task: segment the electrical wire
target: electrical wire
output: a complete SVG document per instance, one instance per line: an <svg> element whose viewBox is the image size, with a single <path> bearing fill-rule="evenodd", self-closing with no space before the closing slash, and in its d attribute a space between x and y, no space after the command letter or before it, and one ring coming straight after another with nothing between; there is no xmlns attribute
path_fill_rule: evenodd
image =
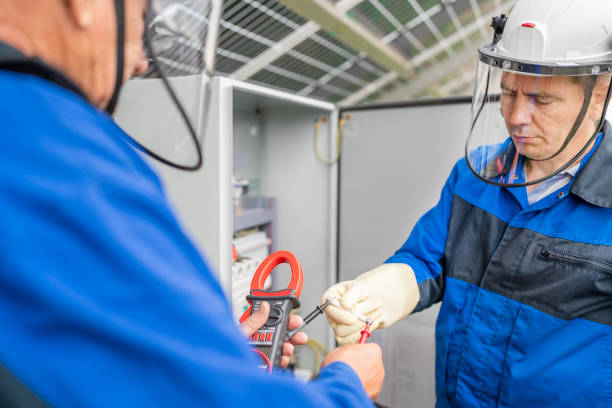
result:
<svg viewBox="0 0 612 408"><path fill-rule="evenodd" d="M271 373L272 371L272 365L269 358L262 352L261 351L256 349L252 349L252 351L260 356L265 362L268 368L268 372Z"/></svg>
<svg viewBox="0 0 612 408"><path fill-rule="evenodd" d="M318 341L314 339L309 339L306 344L313 349L315 356L313 367L313 376L316 376L318 374L320 365L323 358L328 354L328 350Z"/></svg>
<svg viewBox="0 0 612 408"><path fill-rule="evenodd" d="M321 352L323 357L327 355L328 353L328 351L326 347L324 347L322 343L315 339L309 339L309 341L308 342L313 344L316 348L317 346Z"/></svg>
<svg viewBox="0 0 612 408"><path fill-rule="evenodd" d="M340 159L342 152L342 131L344 124L344 118L340 117L338 125L337 138L337 154L335 159L330 161L324 158L319 149L319 142L320 124L319 119L315 121L314 148L317 159L327 166L332 166L338 163Z"/></svg>
<svg viewBox="0 0 612 408"><path fill-rule="evenodd" d="M314 360L312 372L313 372L313 376L317 374L318 372L319 367L322 360L321 354L319 350L314 344L310 338L306 344L307 345L313 350L314 354Z"/></svg>

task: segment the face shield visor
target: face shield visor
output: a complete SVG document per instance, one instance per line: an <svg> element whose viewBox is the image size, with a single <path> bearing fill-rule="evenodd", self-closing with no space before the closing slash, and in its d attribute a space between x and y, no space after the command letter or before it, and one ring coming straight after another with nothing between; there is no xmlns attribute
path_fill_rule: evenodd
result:
<svg viewBox="0 0 612 408"><path fill-rule="evenodd" d="M576 165L592 145L602 128L610 92L610 74L612 67L606 64L582 66L578 65L554 66L533 65L493 56L482 47L478 65L471 114L471 125L465 152L468 165L479 178L492 184L508 187L517 187L537 184Z"/></svg>
<svg viewBox="0 0 612 408"><path fill-rule="evenodd" d="M195 170L201 167L203 160L202 146L204 141L210 97L210 80L213 74L222 4L222 0L151 0L145 19L144 48L149 64L148 70L141 76L130 80L123 86L115 118L117 122L131 138L135 147L162 162L176 168L187 170Z"/></svg>

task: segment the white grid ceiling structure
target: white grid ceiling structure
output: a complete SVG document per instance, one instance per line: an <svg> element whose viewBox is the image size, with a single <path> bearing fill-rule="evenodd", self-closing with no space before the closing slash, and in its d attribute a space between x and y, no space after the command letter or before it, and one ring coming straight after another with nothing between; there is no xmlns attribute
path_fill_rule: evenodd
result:
<svg viewBox="0 0 612 408"><path fill-rule="evenodd" d="M216 71L220 74L344 105L405 100L423 97L437 97L466 94L471 90L477 47L491 40L493 31L489 28L492 17L509 11L517 0L299 0L299 7L295 6L294 0L225 0L218 51ZM350 29L337 34L324 28L329 25L330 18L343 24ZM369 55L359 47L362 38L382 52ZM315 15L308 19L303 10L291 10L302 7L311 10L320 9L325 11L322 17Z"/></svg>

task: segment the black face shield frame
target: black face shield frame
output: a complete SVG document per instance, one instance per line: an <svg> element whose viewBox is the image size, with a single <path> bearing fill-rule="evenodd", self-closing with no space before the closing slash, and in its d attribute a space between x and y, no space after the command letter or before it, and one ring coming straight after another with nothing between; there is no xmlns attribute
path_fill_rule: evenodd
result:
<svg viewBox="0 0 612 408"><path fill-rule="evenodd" d="M139 150L167 165L182 170L195 171L201 168L204 162L202 149L203 141L199 140L196 128L190 119L185 108L181 102L179 97L161 68L161 64L157 57L155 45L150 36L149 23L154 20L152 9L154 0L148 0L143 44L151 66L163 83L165 90L175 106L190 136L191 141L197 152L197 158L194 164L178 163L162 156L130 136L130 142ZM125 45L126 35L125 0L114 0L116 13L117 39L116 76L114 91L106 110L109 114L113 114L116 108L123 83L123 74L125 67ZM222 0L211 0L211 6L207 21L208 27L203 53L203 74L211 78L214 72L216 51L222 7Z"/></svg>

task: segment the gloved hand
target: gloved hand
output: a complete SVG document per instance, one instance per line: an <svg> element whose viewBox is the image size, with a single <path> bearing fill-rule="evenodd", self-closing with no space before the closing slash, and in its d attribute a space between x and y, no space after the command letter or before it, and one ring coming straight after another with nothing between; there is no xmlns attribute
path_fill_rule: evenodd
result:
<svg viewBox="0 0 612 408"><path fill-rule="evenodd" d="M387 327L408 315L412 312L420 299L420 294L416 278L411 267L405 264L395 263L397 264L385 264L358 276L355 280L341 282L328 289L323 295L322 302L326 302L326 298L333 297L346 309L358 312L373 320L370 330ZM360 332L364 328L364 323L358 320L353 314L331 305L324 310L329 323L335 333L337 341L340 345L355 343L359 340Z"/></svg>

